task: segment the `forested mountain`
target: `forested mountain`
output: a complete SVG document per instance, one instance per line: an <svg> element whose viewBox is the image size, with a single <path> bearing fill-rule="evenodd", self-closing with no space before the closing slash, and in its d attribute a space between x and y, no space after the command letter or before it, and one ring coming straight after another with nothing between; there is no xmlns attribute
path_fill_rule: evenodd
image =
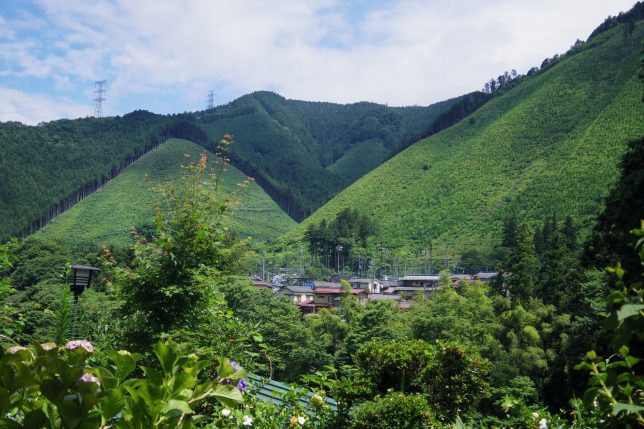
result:
<svg viewBox="0 0 644 429"><path fill-rule="evenodd" d="M270 194L287 213L297 220L303 219L341 190L380 164L433 126L435 119L468 96L460 97L425 107L391 107L365 102L343 105L330 103L289 100L270 92L256 92L240 98L226 105L194 115L213 137L228 133L234 134L236 143L230 152L233 164L252 177ZM480 97L476 100L481 103L486 97Z"/></svg>
<svg viewBox="0 0 644 429"><path fill-rule="evenodd" d="M224 134L234 134L235 142L229 155L234 165L248 176L252 176L291 217L300 219L309 214L342 189L393 155L420 135L435 132L435 119L458 121L462 116L460 104L482 103L488 99L479 93L450 100L427 107L390 107L369 103L345 105L287 100L273 93L260 92L244 96L226 105L205 112L167 116L138 111L116 118L92 118L54 121L34 127L15 122L0 123L0 175L3 179L0 189L0 240L33 232L120 173L138 158L169 138L187 138L213 151Z"/></svg>
<svg viewBox="0 0 644 429"><path fill-rule="evenodd" d="M207 136L196 126L188 122L143 111L135 111L122 117L110 118L92 118L54 121L34 127L15 122L0 123L0 176L2 180L0 188L0 241L21 232L30 233L45 225L49 220L104 184L145 153L170 137L182 137L203 143Z"/></svg>
<svg viewBox="0 0 644 429"><path fill-rule="evenodd" d="M474 248L485 251L493 246L501 235L503 220L513 215L523 220L543 219L554 213L562 218L567 215L573 216L583 236L588 233L602 207L602 201L619 174L619 162L629 143L644 136L644 109L641 102L642 88L638 79L639 53L638 46L644 32L644 26L640 20L627 28L621 24L596 33L588 42L575 44L567 54L550 58L540 71L533 72L454 126L417 143L379 167L347 188L286 236L287 241L299 240L309 225L319 224L323 219L330 223L342 209L357 208L371 218L378 228L371 247L405 248L416 253L433 246L438 252L457 253Z"/></svg>
<svg viewBox="0 0 644 429"><path fill-rule="evenodd" d="M125 247L132 244L132 226L143 234L151 228L155 202L159 196L154 188L170 179L178 179L182 170L180 166L197 161L204 148L188 140L170 139L141 157L119 176L105 185L100 191L89 196L36 233L33 237L65 244L69 248L80 246L91 249L97 242ZM237 169L229 165L221 174L219 190L227 195L234 195L236 200L231 209L232 216L226 216L225 223L241 237L252 237L260 242L277 237L295 224L256 183L250 181ZM216 155L207 152L208 160L213 161Z"/></svg>

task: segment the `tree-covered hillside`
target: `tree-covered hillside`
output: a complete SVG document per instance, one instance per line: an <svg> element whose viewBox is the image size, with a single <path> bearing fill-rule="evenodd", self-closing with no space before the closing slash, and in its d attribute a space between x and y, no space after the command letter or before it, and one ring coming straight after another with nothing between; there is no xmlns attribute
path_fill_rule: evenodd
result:
<svg viewBox="0 0 644 429"><path fill-rule="evenodd" d="M289 100L270 92L256 92L240 98L226 105L194 115L206 128L212 137L228 133L234 134L236 143L231 152L232 163L249 175L253 176L287 213L297 220L307 216L337 193L396 153L416 136L431 128L435 120L463 98L456 98L426 107L390 107L366 102L344 105L330 103Z"/></svg>
<svg viewBox="0 0 644 429"><path fill-rule="evenodd" d="M181 137L203 142L206 136L198 127L186 121L142 111L135 111L122 117L110 118L92 118L54 121L37 126L29 126L14 122L0 123L0 241L22 232L29 233L46 224L48 220L117 175L136 159L170 137Z"/></svg>
<svg viewBox="0 0 644 429"><path fill-rule="evenodd" d="M36 233L34 237L61 243L71 248L78 246L89 246L101 243L125 247L132 244L131 230L134 226L143 233L152 225L154 201L157 197L154 187L171 178L178 178L181 173L180 165L196 161L205 149L187 140L171 139L140 158L119 176L69 210L59 216L51 223ZM260 241L276 238L295 224L256 183L248 181L240 171L229 165L221 175L220 188L227 195L235 195L240 201L230 211L235 215L230 219L226 219L232 230L244 238L250 236ZM214 154L208 152L208 159L214 159Z"/></svg>
<svg viewBox="0 0 644 429"><path fill-rule="evenodd" d="M245 96L227 105L205 112L167 116L138 111L119 117L52 121L38 126L29 126L14 122L0 123L0 175L3 179L0 188L0 241L12 236L32 233L119 174L138 158L169 138L187 138L213 151L223 134L234 134L235 140L230 156L234 165L257 182L291 217L299 219L311 213L338 192L410 143L415 137L431 131L435 119L463 101L463 97L424 107L391 108L371 103L344 105L287 100L273 93L261 92ZM477 97L477 102L482 103L486 98Z"/></svg>
<svg viewBox="0 0 644 429"><path fill-rule="evenodd" d="M586 43L577 44L566 54L549 61L544 70L522 79L520 83L487 103L463 121L410 147L346 189L286 236L287 241L300 240L308 225L331 220L344 208L355 208L368 215L378 225L378 233L373 240L373 247L404 248L417 253L433 244L435 251L455 254L465 250L490 248L501 234L503 220L512 214L523 220L543 219L553 213L561 217L572 214L584 237L602 208L602 201L619 174L618 164L629 142L644 136L644 109L641 103L642 88L637 75L639 60L638 46L644 32L644 26L640 20L630 33L622 28L624 24L597 34Z"/></svg>

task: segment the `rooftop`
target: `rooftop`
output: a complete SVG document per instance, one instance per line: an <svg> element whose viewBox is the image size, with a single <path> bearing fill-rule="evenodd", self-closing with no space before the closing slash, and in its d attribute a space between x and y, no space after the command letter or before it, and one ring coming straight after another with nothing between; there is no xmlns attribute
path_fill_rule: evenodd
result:
<svg viewBox="0 0 644 429"><path fill-rule="evenodd" d="M403 281L436 281L440 280L440 276L438 275L406 275L408 276L401 277L400 280Z"/></svg>

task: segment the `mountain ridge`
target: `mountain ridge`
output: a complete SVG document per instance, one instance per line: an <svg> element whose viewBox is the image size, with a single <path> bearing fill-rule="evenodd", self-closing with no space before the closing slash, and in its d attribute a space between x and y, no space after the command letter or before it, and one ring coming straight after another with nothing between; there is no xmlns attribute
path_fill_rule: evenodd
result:
<svg viewBox="0 0 644 429"><path fill-rule="evenodd" d="M543 72L524 80L514 87L489 101L464 120L450 128L416 143L349 186L283 238L287 243L301 240L306 227L326 219L328 223L341 210L348 207L359 208L380 226L380 232L372 240L371 247L405 248L412 253L432 246L445 252L459 253L470 247L490 249L499 238L504 217L514 215L532 222L543 220L553 212L562 217L569 213L576 217L583 236L587 233L600 209L601 201L618 174L617 165L628 141L644 135L644 111L641 102L641 86L637 79L638 53L623 42L620 27L597 34L591 41L577 47ZM641 40L644 29L641 21L635 28L634 40Z"/></svg>

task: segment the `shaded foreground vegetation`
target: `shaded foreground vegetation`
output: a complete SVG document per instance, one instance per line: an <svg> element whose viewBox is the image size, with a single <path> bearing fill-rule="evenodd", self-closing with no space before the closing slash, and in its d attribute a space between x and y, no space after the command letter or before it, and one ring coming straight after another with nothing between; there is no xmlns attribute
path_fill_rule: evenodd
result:
<svg viewBox="0 0 644 429"><path fill-rule="evenodd" d="M152 241L140 235L131 253L118 255L104 248L98 260L103 270L101 280L80 297L77 331L92 343L69 343L65 350L48 343L54 340L63 345L69 338L70 298L64 279L48 278L49 266L64 263L66 256L32 238L14 252L5 245L2 250L4 271L2 286L3 354L0 358L2 422L17 427L96 427L110 423L120 427L236 427L245 423L257 427L447 427L454 423L475 427L536 427L540 425L580 427L634 427L641 418L641 377L636 369L642 337L641 286L624 283L620 266L607 307L603 298L611 289L611 282L602 271L577 269L574 234L568 225L549 219L537 235L525 223L508 221L499 254L505 256L505 274L492 286L474 282L453 287L445 276L442 290L429 299L419 298L409 311L402 311L392 302L375 301L363 306L347 293L340 308L302 317L296 307L266 291L256 290L242 276L247 248L224 228L230 198L217 190L222 163L208 167L205 154L184 172L184 186L168 184L161 188ZM306 385L310 390L291 390L283 407L259 401L245 377L247 371ZM630 174L626 171L612 198L616 201L626 198ZM600 333L601 315L607 308L611 313L607 330ZM338 412L333 412L323 400L328 394L337 400ZM585 402L572 398L583 396L587 380L585 370L592 375ZM600 357L616 352L607 365ZM40 344L25 349L33 340Z"/></svg>

